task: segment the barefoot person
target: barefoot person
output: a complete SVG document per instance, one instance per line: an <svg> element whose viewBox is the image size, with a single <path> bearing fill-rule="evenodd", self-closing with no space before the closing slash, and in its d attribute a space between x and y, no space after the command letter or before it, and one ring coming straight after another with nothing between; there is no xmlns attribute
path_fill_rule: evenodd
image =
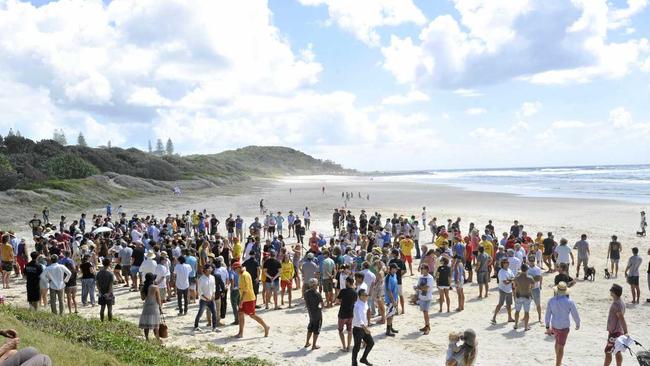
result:
<svg viewBox="0 0 650 366"><path fill-rule="evenodd" d="M547 305L545 317L546 334L555 336L555 342L556 366L561 366L564 353L564 349L570 329L570 317L573 317L575 324L575 329L579 331L580 325L580 318L575 303L568 297L568 287L566 283L561 282L554 288L555 296L550 299Z"/></svg>
<svg viewBox="0 0 650 366"><path fill-rule="evenodd" d="M535 284L535 280L528 275L528 267L526 264L522 264L520 271L513 281L515 286L515 320L514 329L517 330L519 322L519 316L523 306L524 314L524 330L526 331L530 330L529 325L529 316L532 293L532 289Z"/></svg>
<svg viewBox="0 0 650 366"><path fill-rule="evenodd" d="M239 277L240 302L239 307L239 331L235 338L242 338L245 324L245 316L247 315L261 325L264 330L264 336L268 338L270 327L260 317L255 314L256 295L253 291L253 287L251 275L243 268L239 262L232 263L232 268L238 271Z"/></svg>
<svg viewBox="0 0 650 366"><path fill-rule="evenodd" d="M367 313L368 309L368 293L362 288L358 293L358 300L355 302L353 316L353 333L354 343L352 351L352 366L358 366L357 359L358 353L361 347L362 340L366 345L363 353L359 362L371 366L372 364L366 359L374 346L374 341L369 328L368 327Z"/></svg>
<svg viewBox="0 0 650 366"><path fill-rule="evenodd" d="M157 341L160 342L159 332L160 320L160 315L162 312L162 301L160 295L159 288L154 283L156 276L152 273L146 273L141 292L141 299L144 300L144 304L142 312L139 319L139 328L143 329L146 341L149 341L149 333L152 329Z"/></svg>
<svg viewBox="0 0 650 366"><path fill-rule="evenodd" d="M640 297L639 276L640 278L639 270L642 262L642 258L638 254L638 249L639 248L635 247L631 249L633 254L629 259L625 271L625 276L629 285L631 289L632 295L632 304L639 304Z"/></svg>
<svg viewBox="0 0 650 366"><path fill-rule="evenodd" d="M612 241L609 244L608 248L607 257L608 260L611 261L611 268L610 270L613 277L617 278L619 267L619 263L620 257L622 250L622 244L616 239L618 239L616 235L611 236Z"/></svg>
<svg viewBox="0 0 650 366"><path fill-rule="evenodd" d="M511 311L512 303L512 282L514 278L513 274L508 267L509 267L509 263L507 258L501 258L501 269L499 270L498 277L499 282L498 286L499 292L499 301L495 309L493 317L491 322L494 326L496 323L496 317L499 312L505 303L507 309L508 317L508 322L514 322Z"/></svg>
<svg viewBox="0 0 650 366"><path fill-rule="evenodd" d="M439 313L442 313L443 306L443 302L446 302L447 312L450 312L450 305L449 290L451 282L452 273L450 268L448 265L449 261L447 257L442 257L441 263L436 272L436 281L439 293Z"/></svg>
<svg viewBox="0 0 650 366"><path fill-rule="evenodd" d="M342 346L342 350L346 352L350 351L350 346L352 335L352 323L354 311L354 306L357 299L357 295L354 284L354 278L350 276L345 279L345 288L340 291L337 297L340 301L340 305L338 315L338 331ZM344 326L347 332L347 343L343 332L344 330Z"/></svg>
<svg viewBox="0 0 650 366"><path fill-rule="evenodd" d="M608 340L605 349L605 357L604 366L610 366L612 359L612 354L617 338L620 336L628 333L626 321L624 317L625 311L625 304L621 299L623 288L617 284L613 284L610 290L610 295L612 298L612 303L610 306L607 322ZM622 352L617 352L615 356L617 366L621 366L623 362Z"/></svg>
<svg viewBox="0 0 650 366"><path fill-rule="evenodd" d="M485 252L485 248L483 246L479 246L478 250L479 254L476 258L477 268L477 280L479 287L479 294L478 298L487 297L488 295L490 277L490 273L489 269L492 262L492 258ZM485 294L483 297L483 292Z"/></svg>
<svg viewBox="0 0 650 366"><path fill-rule="evenodd" d="M532 298L535 304L538 315L538 321L541 325L541 290L543 278L541 268L537 266L536 260L536 256L531 254L528 258L528 261L530 266L528 269L528 275L534 279L535 283L532 290Z"/></svg>
<svg viewBox="0 0 650 366"><path fill-rule="evenodd" d="M309 322L307 328L307 336L304 348L311 346L312 351L321 348L317 345L317 341L322 325L322 316L323 300L321 294L317 291L318 285L318 280L314 278L308 282L308 288L305 292L305 304L307 308L309 316ZM309 342L312 336L313 337L311 345Z"/></svg>
<svg viewBox="0 0 650 366"><path fill-rule="evenodd" d="M429 273L429 269L427 264L421 264L420 269L421 275L418 281L417 288L416 288L418 295L418 302L421 312L422 310L424 321L424 327L419 330L425 335L429 334L430 330L429 308L433 297L433 288L434 284L433 277Z"/></svg>

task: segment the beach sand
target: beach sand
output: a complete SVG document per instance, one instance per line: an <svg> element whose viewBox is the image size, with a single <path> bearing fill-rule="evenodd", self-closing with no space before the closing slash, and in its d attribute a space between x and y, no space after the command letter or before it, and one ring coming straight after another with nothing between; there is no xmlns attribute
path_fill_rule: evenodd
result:
<svg viewBox="0 0 650 366"><path fill-rule="evenodd" d="M427 206L428 218L437 217L440 226L449 218L462 217L462 229L465 233L471 221L481 228L492 218L498 234L508 229L514 219L518 219L528 233L554 231L556 238L566 237L571 247L583 232L589 236L592 254L590 262L597 270L595 283L581 280L571 290L571 296L576 303L583 323L579 331L571 330L565 352L564 365L602 365L607 336L606 322L610 299L608 290L612 283L623 284L629 333L642 343L650 344L650 304L644 302L649 295L646 278L648 239L636 237L639 205L615 201L557 198L534 198L503 194L464 191L453 187L426 184L379 182L366 177L299 177L280 181L256 180L226 190L193 192L180 197L173 196L141 198L126 202L113 202L114 210L121 203L127 213L154 214L159 217L194 209L216 213L222 222L229 212L242 214L248 224L259 211L259 200L263 197L266 206L285 215L290 209L300 214L306 205L312 212L312 229L331 236L331 209L342 206L341 191L361 192L364 199L354 198L347 204L357 217L361 208L369 212L379 211L384 218L395 213L420 217L422 206ZM457 299L455 293L450 293L452 313L437 314L437 304L431 305L431 333L425 337L417 330L423 325L422 314L416 306L406 305L406 314L395 317L393 327L401 332L394 338L384 337L385 326L377 325L371 328L376 344L368 359L376 365L429 363L435 365L444 364L448 333L473 328L477 333L479 351L476 365L551 365L554 359L553 338L544 334L544 327L536 322L537 312L531 308L532 331L524 332L521 328L515 332L504 311L497 317L498 325L492 326L490 320L497 301L496 282L492 279L490 297L477 301L478 289L477 284L465 285L466 304L463 313L453 313ZM350 353L341 352L337 328L337 308L324 310L323 330L318 340L321 349L314 351L303 348L308 318L298 291L294 291L294 309L262 310L257 312L271 327L270 337L264 339L262 329L248 318L244 338L239 340L230 337L238 332L235 326L222 327L220 333L205 332L196 334L192 331L197 305L191 306L187 316L176 317L175 301L165 304L170 337L165 344L191 348L196 355L216 355L224 351L235 356L255 355L281 365L350 364ZM623 276L624 267L633 246L638 246L644 261L641 268L641 305L630 305L631 294ZM607 280L603 278L607 245L612 234L617 234L624 248L619 279ZM117 317L137 322L141 311L139 295L119 288L114 312ZM10 303L26 305L22 280L11 290L2 292ZM552 275L545 275L542 293L543 312L547 301L552 295ZM79 308L83 316L98 317L98 307ZM403 287L407 297L416 278L406 275ZM421 233L420 244L427 243L431 238L428 229ZM229 306L225 323L229 324L234 320ZM627 353L623 364L637 364ZM78 217L79 212L67 212L69 218ZM326 195L321 195L320 186L326 186ZM573 266L569 275L576 275ZM54 218L60 213L52 212Z"/></svg>

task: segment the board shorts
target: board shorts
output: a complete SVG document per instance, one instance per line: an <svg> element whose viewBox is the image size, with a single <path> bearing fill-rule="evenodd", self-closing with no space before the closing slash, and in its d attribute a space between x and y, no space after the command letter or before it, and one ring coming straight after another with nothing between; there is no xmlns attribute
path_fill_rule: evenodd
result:
<svg viewBox="0 0 650 366"><path fill-rule="evenodd" d="M552 329L556 344L563 346L567 344L566 343L570 329L570 328L559 329L553 328Z"/></svg>
<svg viewBox="0 0 650 366"><path fill-rule="evenodd" d="M578 258L577 262L577 266L581 266L582 265L584 269L588 268L588 258Z"/></svg>
<svg viewBox="0 0 650 366"><path fill-rule="evenodd" d="M537 307L541 305L541 288L533 288L532 291L532 298Z"/></svg>
<svg viewBox="0 0 650 366"><path fill-rule="evenodd" d="M412 256L408 255L405 255L404 258L405 262L411 264L412 264L413 260Z"/></svg>
<svg viewBox="0 0 650 366"><path fill-rule="evenodd" d="M3 271L8 272L12 272L13 268L13 263L10 261L2 261L2 262L1 266Z"/></svg>
<svg viewBox="0 0 650 366"><path fill-rule="evenodd" d="M314 318L310 318L307 328L308 332L312 332L315 334L319 334L321 329L322 323L322 316L320 317Z"/></svg>
<svg viewBox="0 0 650 366"><path fill-rule="evenodd" d="M130 274L133 275L137 275L137 274L139 271L139 266L137 266L131 265L130 268Z"/></svg>
<svg viewBox="0 0 650 366"><path fill-rule="evenodd" d="M330 278L327 278L322 280L323 291L326 292L332 292L334 287L333 282L334 281Z"/></svg>
<svg viewBox="0 0 650 366"><path fill-rule="evenodd" d="M628 276L627 279L627 283L634 286L638 286L639 284L639 276Z"/></svg>
<svg viewBox="0 0 650 366"><path fill-rule="evenodd" d="M515 300L515 310L516 312L521 311L522 307L523 307L524 312L527 313L530 311L531 299L532 298L526 297L517 297Z"/></svg>
<svg viewBox="0 0 650 366"><path fill-rule="evenodd" d="M624 334L620 332L615 332L613 333L609 333L608 338L605 349L604 348L605 353L611 353L614 348L617 338Z"/></svg>
<svg viewBox="0 0 650 366"><path fill-rule="evenodd" d="M478 272L477 275L477 280L479 285L482 284L488 284L490 281L490 277L488 272Z"/></svg>
<svg viewBox="0 0 650 366"><path fill-rule="evenodd" d="M504 304L508 306L511 306L513 301L512 297L512 293L508 293L503 291L499 289L499 299L498 306L503 306Z"/></svg>
<svg viewBox="0 0 650 366"><path fill-rule="evenodd" d="M338 222L333 222L332 224L334 229L338 229L340 227L340 223Z"/></svg>
<svg viewBox="0 0 650 366"><path fill-rule="evenodd" d="M271 282L265 282L264 285L265 289L270 290L277 290L279 287L279 279L277 279Z"/></svg>
<svg viewBox="0 0 650 366"><path fill-rule="evenodd" d="M338 331L341 332L344 330L344 326L348 332L351 331L352 327L352 322L353 318L338 318Z"/></svg>
<svg viewBox="0 0 650 366"><path fill-rule="evenodd" d="M286 280L282 280L281 283L281 289L284 290L288 289L291 290L292 288L292 281L290 280L284 281Z"/></svg>
<svg viewBox="0 0 650 366"><path fill-rule="evenodd" d="M255 299L250 301L242 302L239 309L239 312L242 312L247 315L255 315L255 307L256 303Z"/></svg>
<svg viewBox="0 0 650 366"><path fill-rule="evenodd" d="M419 306L421 311L424 312L429 312L430 304L431 304L431 300L419 300Z"/></svg>
<svg viewBox="0 0 650 366"><path fill-rule="evenodd" d="M467 260L464 267L466 271L472 272L472 265L471 260Z"/></svg>

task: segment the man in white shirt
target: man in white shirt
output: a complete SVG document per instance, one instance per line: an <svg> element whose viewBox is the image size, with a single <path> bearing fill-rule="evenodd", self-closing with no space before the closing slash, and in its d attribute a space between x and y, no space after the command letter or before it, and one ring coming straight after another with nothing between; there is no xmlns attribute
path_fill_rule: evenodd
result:
<svg viewBox="0 0 650 366"><path fill-rule="evenodd" d="M194 330L197 331L201 330L198 325L200 319L206 307L210 310L212 328L213 332L217 332L217 320L215 304L214 300L215 296L215 279L211 274L211 266L206 264L203 268L203 275L199 278L198 283L199 309L194 322Z"/></svg>
<svg viewBox="0 0 650 366"><path fill-rule="evenodd" d="M177 259L179 263L175 265L174 269L174 273L175 279L178 304L179 316L187 314L188 304L188 294L190 285L189 280L190 273L193 271L190 265L185 263L185 256L181 256Z"/></svg>
<svg viewBox="0 0 650 366"><path fill-rule="evenodd" d="M162 252L161 257L158 263L154 272L156 276L155 283L158 287L160 292L161 299L163 303L167 301L167 287L170 274L168 263L168 257L166 252Z"/></svg>
<svg viewBox="0 0 650 366"><path fill-rule="evenodd" d="M62 265L57 263L58 261L58 256L52 255L50 259L51 264L47 267L42 275L48 280L50 291L50 300L51 310L53 314L57 314L56 303L57 297L58 295L59 310L58 314L62 315L64 311L63 298L66 283L67 283L72 275L69 269Z"/></svg>
<svg viewBox="0 0 650 366"><path fill-rule="evenodd" d="M303 214L304 225L308 231L310 228L310 223L311 215L309 210L308 207L305 207L305 211L304 209Z"/></svg>
<svg viewBox="0 0 650 366"><path fill-rule="evenodd" d="M557 248L556 249L558 265L565 263L568 268L569 264L574 265L574 256L572 251L568 245L568 239L562 238Z"/></svg>
<svg viewBox="0 0 650 366"><path fill-rule="evenodd" d="M155 273L157 265L156 261L154 260L156 256L154 252L151 251L147 252L146 257L142 264L139 268L139 272L141 273L143 278L147 273Z"/></svg>
<svg viewBox="0 0 650 366"><path fill-rule="evenodd" d="M427 264L423 263L420 267L421 276L418 281L416 288L418 295L418 302L420 309L423 313L425 325L424 327L420 329L425 335L429 333L430 329L429 314L429 309L433 296L433 292L434 282L433 278L429 273L429 269Z"/></svg>
<svg viewBox="0 0 650 366"><path fill-rule="evenodd" d="M508 269L512 272L513 276L517 274L519 271L521 267L522 261L518 258L515 256L515 252L514 249L508 249L507 251Z"/></svg>
<svg viewBox="0 0 650 366"><path fill-rule="evenodd" d="M368 361L367 358L374 345L374 341L370 332L366 315L368 311L368 293L363 289L358 292L358 299L355 303L354 308L352 324L353 328L353 335L354 343L352 351L352 366L358 366L357 359L358 353L360 349L362 340L366 345L362 356L359 361L364 364L371 365Z"/></svg>
<svg viewBox="0 0 650 366"><path fill-rule="evenodd" d="M499 282L498 286L499 292L499 302L495 309L491 322L494 326L496 323L496 317L504 304L506 305L508 316L508 322L514 322L511 309L513 300L512 295L513 290L512 283L514 276L513 272L509 268L509 262L508 258L503 258L501 261L501 269L499 270L498 277Z"/></svg>

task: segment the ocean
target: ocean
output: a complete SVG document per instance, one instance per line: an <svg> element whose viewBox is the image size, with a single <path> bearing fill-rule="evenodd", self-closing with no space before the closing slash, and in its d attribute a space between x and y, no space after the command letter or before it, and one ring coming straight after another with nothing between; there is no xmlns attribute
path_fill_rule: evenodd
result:
<svg viewBox="0 0 650 366"><path fill-rule="evenodd" d="M374 178L378 180L403 181L450 185L473 191L498 192L537 197L562 197L608 199L621 200L638 203L650 203L650 165L626 165L622 166L591 166L567 167L492 169L437 170L414 173L382 175Z"/></svg>

